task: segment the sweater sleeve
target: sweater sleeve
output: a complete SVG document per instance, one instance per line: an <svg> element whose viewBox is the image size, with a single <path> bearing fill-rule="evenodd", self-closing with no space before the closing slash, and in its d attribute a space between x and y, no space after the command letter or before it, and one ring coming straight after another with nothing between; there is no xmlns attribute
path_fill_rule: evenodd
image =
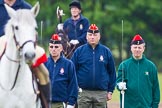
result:
<svg viewBox="0 0 162 108"><path fill-rule="evenodd" d="M153 97L152 108L158 108L158 107L160 100L160 91L158 77L158 73L156 68L154 68L153 72L154 70L152 77L153 75L153 88L152 86L153 92L152 91L153 95L152 93ZM155 67L155 66L154 65L154 67Z"/></svg>
<svg viewBox="0 0 162 108"><path fill-rule="evenodd" d="M113 92L115 88L116 84L116 73L114 60L111 54L109 57L109 61L110 61L108 65L109 74L109 78L110 80L108 86L108 90L106 91L111 92Z"/></svg>

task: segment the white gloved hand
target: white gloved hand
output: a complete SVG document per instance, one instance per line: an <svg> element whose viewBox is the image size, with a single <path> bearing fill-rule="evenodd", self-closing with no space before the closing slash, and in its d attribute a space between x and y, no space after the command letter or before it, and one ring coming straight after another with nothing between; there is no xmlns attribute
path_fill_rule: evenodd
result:
<svg viewBox="0 0 162 108"><path fill-rule="evenodd" d="M63 30L63 23L61 23L57 25L57 29L59 30Z"/></svg>
<svg viewBox="0 0 162 108"><path fill-rule="evenodd" d="M126 86L126 82L119 82L117 85L120 90L126 90L127 89Z"/></svg>
<svg viewBox="0 0 162 108"><path fill-rule="evenodd" d="M79 44L79 41L77 40L71 40L70 43L74 45Z"/></svg>
<svg viewBox="0 0 162 108"><path fill-rule="evenodd" d="M67 105L67 107L65 108L73 108L75 107L71 105Z"/></svg>
<svg viewBox="0 0 162 108"><path fill-rule="evenodd" d="M63 102L63 108L66 108L66 104L67 103Z"/></svg>
<svg viewBox="0 0 162 108"><path fill-rule="evenodd" d="M82 88L79 88L78 92L81 93L82 92Z"/></svg>

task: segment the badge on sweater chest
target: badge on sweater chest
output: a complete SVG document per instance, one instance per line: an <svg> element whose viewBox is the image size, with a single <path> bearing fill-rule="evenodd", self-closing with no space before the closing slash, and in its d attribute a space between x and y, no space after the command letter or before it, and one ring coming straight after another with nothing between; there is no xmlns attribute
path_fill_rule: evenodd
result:
<svg viewBox="0 0 162 108"><path fill-rule="evenodd" d="M104 59L103 55L100 55L100 60L98 60L103 62L104 60Z"/></svg>
<svg viewBox="0 0 162 108"><path fill-rule="evenodd" d="M83 25L81 23L79 28L80 28L81 31L83 29Z"/></svg>
<svg viewBox="0 0 162 108"><path fill-rule="evenodd" d="M145 75L149 76L149 72L145 72Z"/></svg>
<svg viewBox="0 0 162 108"><path fill-rule="evenodd" d="M64 68L61 68L60 70L60 74L63 75L64 75Z"/></svg>

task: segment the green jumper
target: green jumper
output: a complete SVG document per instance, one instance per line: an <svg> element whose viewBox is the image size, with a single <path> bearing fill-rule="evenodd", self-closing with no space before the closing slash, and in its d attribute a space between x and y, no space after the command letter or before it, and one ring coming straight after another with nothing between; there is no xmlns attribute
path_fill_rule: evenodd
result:
<svg viewBox="0 0 162 108"><path fill-rule="evenodd" d="M126 83L127 90L125 90L125 97L124 104L125 108L158 108L158 105L160 101L160 91L159 87L158 74L157 69L154 63L149 60L143 55L142 59L138 60L137 60L132 57L124 61L119 65L118 72L117 83L121 82L123 79ZM122 105L122 99L120 94L120 102Z"/></svg>

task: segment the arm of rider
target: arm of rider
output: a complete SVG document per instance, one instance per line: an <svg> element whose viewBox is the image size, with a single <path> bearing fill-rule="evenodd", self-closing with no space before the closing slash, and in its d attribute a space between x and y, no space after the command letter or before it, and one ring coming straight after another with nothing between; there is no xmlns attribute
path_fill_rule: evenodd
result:
<svg viewBox="0 0 162 108"><path fill-rule="evenodd" d="M74 45L79 44L79 41L77 40L71 40L70 43Z"/></svg>
<svg viewBox="0 0 162 108"><path fill-rule="evenodd" d="M117 85L120 91L121 90L126 90L127 89L126 86L126 82L120 82L118 83L117 84Z"/></svg>
<svg viewBox="0 0 162 108"><path fill-rule="evenodd" d="M67 107L65 108L73 108L75 107L71 105L67 105Z"/></svg>

